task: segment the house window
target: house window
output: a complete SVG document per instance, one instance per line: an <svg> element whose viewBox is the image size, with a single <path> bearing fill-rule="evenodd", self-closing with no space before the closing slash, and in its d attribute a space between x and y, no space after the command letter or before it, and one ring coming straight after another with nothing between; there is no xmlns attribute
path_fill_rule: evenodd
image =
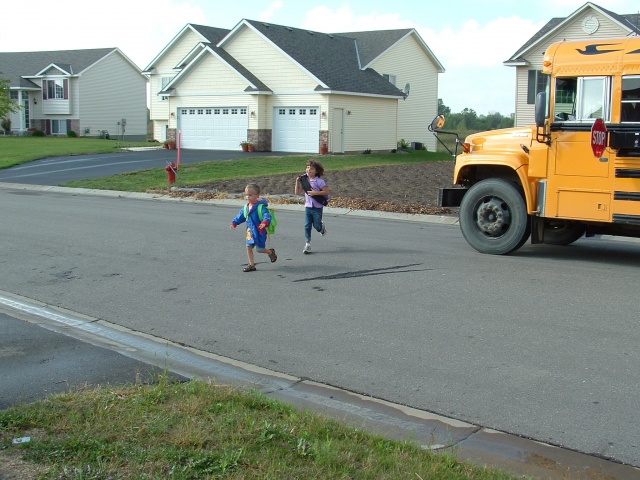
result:
<svg viewBox="0 0 640 480"><path fill-rule="evenodd" d="M205 109L205 114L210 115L211 115L212 111L212 109L208 108L210 109Z"/></svg>
<svg viewBox="0 0 640 480"><path fill-rule="evenodd" d="M197 112L198 115L203 115L204 113L204 109L198 109Z"/></svg>
<svg viewBox="0 0 640 480"><path fill-rule="evenodd" d="M214 115L220 115L221 113L221 109L217 108L215 109L214 110Z"/></svg>
<svg viewBox="0 0 640 480"><path fill-rule="evenodd" d="M19 92L14 90L11 90L10 93L10 99L12 100L16 100L16 102L19 98Z"/></svg>
<svg viewBox="0 0 640 480"><path fill-rule="evenodd" d="M54 80L45 80L46 88L46 99L68 99L68 79L58 79Z"/></svg>
<svg viewBox="0 0 640 480"><path fill-rule="evenodd" d="M247 109L245 108L241 108L240 110L240 114L242 115L246 115L247 113Z"/></svg>
<svg viewBox="0 0 640 480"><path fill-rule="evenodd" d="M640 122L640 76L625 76L622 80L621 114L621 122Z"/></svg>
<svg viewBox="0 0 640 480"><path fill-rule="evenodd" d="M395 86L396 84L396 79L397 79L396 75L390 74L383 74L383 78L388 81Z"/></svg>
<svg viewBox="0 0 640 480"><path fill-rule="evenodd" d="M528 83L527 100L527 104L535 105L535 98L537 93L546 91L547 86L549 82L549 75L545 74L538 70L528 70Z"/></svg>
<svg viewBox="0 0 640 480"><path fill-rule="evenodd" d="M299 112L300 115L306 115L307 111L306 109L300 109Z"/></svg>
<svg viewBox="0 0 640 480"><path fill-rule="evenodd" d="M228 115L229 113L229 109L227 108L223 108L222 110L222 114L224 115Z"/></svg>
<svg viewBox="0 0 640 480"><path fill-rule="evenodd" d="M310 109L309 112L310 115L317 115L317 110L315 109Z"/></svg>
<svg viewBox="0 0 640 480"><path fill-rule="evenodd" d="M294 109L289 109L289 113L290 115L294 115L296 114L296 110Z"/></svg>
<svg viewBox="0 0 640 480"><path fill-rule="evenodd" d="M279 109L278 112L279 115L284 115L286 114L286 110L284 109Z"/></svg>
<svg viewBox="0 0 640 480"><path fill-rule="evenodd" d="M51 120L51 134L54 135L63 135L67 133L67 124L66 120Z"/></svg>
<svg viewBox="0 0 640 480"><path fill-rule="evenodd" d="M195 115L195 109L189 109L189 115Z"/></svg>
<svg viewBox="0 0 640 480"><path fill-rule="evenodd" d="M237 115L238 111L238 109L237 108L233 108L232 110L231 108L231 114L236 115Z"/></svg>
<svg viewBox="0 0 640 480"><path fill-rule="evenodd" d="M187 114L187 110L185 109L181 109L180 113L182 114L180 115L185 115Z"/></svg>

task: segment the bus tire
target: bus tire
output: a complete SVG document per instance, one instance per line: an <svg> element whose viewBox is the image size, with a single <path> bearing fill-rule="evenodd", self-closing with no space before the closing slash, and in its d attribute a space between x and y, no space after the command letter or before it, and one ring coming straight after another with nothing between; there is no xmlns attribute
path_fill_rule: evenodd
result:
<svg viewBox="0 0 640 480"><path fill-rule="evenodd" d="M522 246L530 236L531 226L523 194L513 183L497 178L493 178L480 181L471 187L464 196L460 205L459 220L462 233L468 244L481 253L499 255L509 254Z"/></svg>
<svg viewBox="0 0 640 480"><path fill-rule="evenodd" d="M586 230L584 226L579 224L573 223L564 222L560 223L545 223L543 238L543 243L551 245L570 245L579 239L584 235Z"/></svg>

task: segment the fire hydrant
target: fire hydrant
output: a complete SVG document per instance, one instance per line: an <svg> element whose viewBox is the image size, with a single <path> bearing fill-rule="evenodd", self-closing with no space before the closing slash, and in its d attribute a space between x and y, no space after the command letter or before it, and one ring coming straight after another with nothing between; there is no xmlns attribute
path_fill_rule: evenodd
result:
<svg viewBox="0 0 640 480"><path fill-rule="evenodd" d="M175 182L177 166L173 163L175 162L171 162L164 168L167 173L168 184L172 184Z"/></svg>

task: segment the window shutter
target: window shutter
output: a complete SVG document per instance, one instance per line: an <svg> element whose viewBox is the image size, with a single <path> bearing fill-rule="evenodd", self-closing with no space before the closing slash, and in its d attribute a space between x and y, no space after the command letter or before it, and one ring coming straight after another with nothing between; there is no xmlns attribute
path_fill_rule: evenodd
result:
<svg viewBox="0 0 640 480"><path fill-rule="evenodd" d="M71 121L72 123L71 119L67 119L66 122L66 129L68 133L71 129Z"/></svg>
<svg viewBox="0 0 640 480"><path fill-rule="evenodd" d="M528 81L527 100L527 104L535 104L536 88L537 83L536 78L537 70L528 70Z"/></svg>
<svg viewBox="0 0 640 480"><path fill-rule="evenodd" d="M45 134L47 135L51 135L51 121L50 119L46 119L45 122Z"/></svg>
<svg viewBox="0 0 640 480"><path fill-rule="evenodd" d="M46 80L45 79L42 83L42 94L43 100L46 100L48 98L47 95L48 81Z"/></svg>
<svg viewBox="0 0 640 480"><path fill-rule="evenodd" d="M64 99L67 100L69 99L69 94L68 90L69 86L69 81L68 79L64 79L63 82L63 91Z"/></svg>

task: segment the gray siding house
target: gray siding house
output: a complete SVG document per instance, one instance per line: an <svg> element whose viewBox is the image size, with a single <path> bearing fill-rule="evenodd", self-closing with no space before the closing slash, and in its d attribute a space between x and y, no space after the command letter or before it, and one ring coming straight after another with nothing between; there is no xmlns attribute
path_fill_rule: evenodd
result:
<svg viewBox="0 0 640 480"><path fill-rule="evenodd" d="M19 111L10 115L12 134L24 134L33 129L42 130L48 135L65 135L71 130L80 136L106 136L107 131L111 137L137 141L145 141L147 129L147 80L139 68L117 48L33 52L0 52L0 77L10 81L10 95L21 107Z"/></svg>
<svg viewBox="0 0 640 480"><path fill-rule="evenodd" d="M547 85L547 77L541 73L544 52L553 43L560 41L566 41L586 39L603 39L636 35L640 35L640 14L618 14L603 8L591 2L587 2L566 18L553 18L541 29L513 54L503 65L516 67L516 91L515 126L534 125L534 106L536 93L545 89Z"/></svg>

